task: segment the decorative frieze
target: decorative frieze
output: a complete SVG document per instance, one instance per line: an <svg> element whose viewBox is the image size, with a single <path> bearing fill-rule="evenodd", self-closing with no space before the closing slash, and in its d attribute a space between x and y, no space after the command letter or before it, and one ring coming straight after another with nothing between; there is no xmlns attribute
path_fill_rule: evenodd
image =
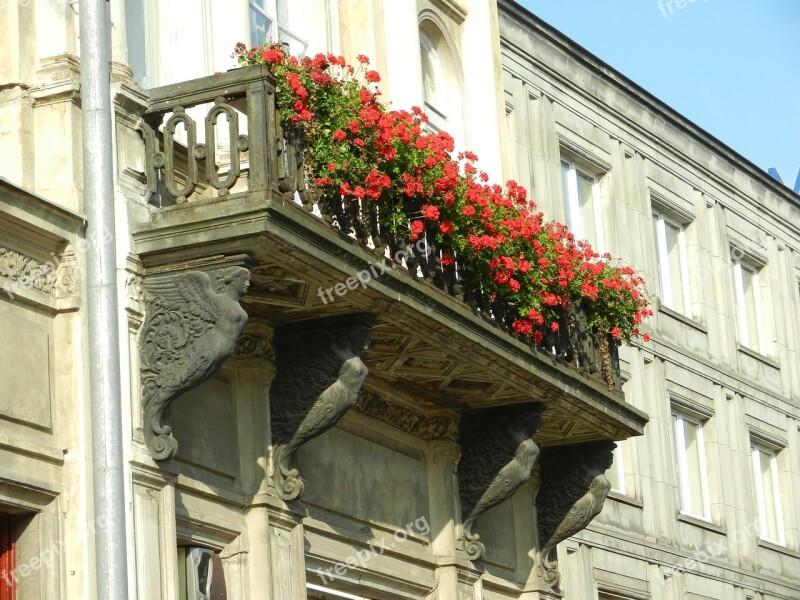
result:
<svg viewBox="0 0 800 600"><path fill-rule="evenodd" d="M276 330L274 342L276 353L276 373L270 389L270 406L273 444L272 449L273 476L278 494L286 501L297 499L302 493L304 485L297 470L290 467L290 458L299 447L330 428L355 404L368 370L359 356L370 340L370 328L374 320L373 315L361 314L349 316L328 318L292 324Z"/></svg>
<svg viewBox="0 0 800 600"><path fill-rule="evenodd" d="M249 287L249 272L243 267L231 267L215 271L215 281L201 270L161 276L145 280L146 302L146 315L140 338L142 397L144 408L143 428L148 449L155 460L165 460L173 457L178 448L170 426L161 424L163 413L177 397L211 377L223 361L233 352L240 333L247 319L247 314L238 303Z"/></svg>
<svg viewBox="0 0 800 600"><path fill-rule="evenodd" d="M490 409L466 413L461 420L460 434L462 451L457 470L463 527L462 547L467 557L474 561L479 560L485 551L478 534L472 531L475 522L481 514L509 498L519 487L529 479L539 454L539 449L532 438L540 427L542 404L526 404L496 409Z"/></svg>
<svg viewBox="0 0 800 600"><path fill-rule="evenodd" d="M21 293L24 289L34 289L56 297L68 296L77 294L79 290L78 284L79 280L77 269L73 266L66 264L53 254L54 261L40 261L10 248L0 245L0 275L10 281L0 287L10 296Z"/></svg>
<svg viewBox="0 0 800 600"><path fill-rule="evenodd" d="M548 585L556 585L560 578L557 562L550 557L559 543L581 531L601 512L605 500L610 490L610 483L604 474L613 462L614 442L596 442L545 449L540 460L540 486L536 501L538 529L538 561L541 576Z"/></svg>
<svg viewBox="0 0 800 600"><path fill-rule="evenodd" d="M367 390L361 390L354 409L389 424L401 430L428 441L444 439L457 440L459 433L457 419L446 416L427 416L402 405L389 401L377 394Z"/></svg>

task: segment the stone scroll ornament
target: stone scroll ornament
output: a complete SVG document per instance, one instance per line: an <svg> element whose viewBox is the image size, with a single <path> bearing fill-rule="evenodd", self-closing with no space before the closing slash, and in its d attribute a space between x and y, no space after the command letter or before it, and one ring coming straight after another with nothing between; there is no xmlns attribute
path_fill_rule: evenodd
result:
<svg viewBox="0 0 800 600"><path fill-rule="evenodd" d="M270 390L270 407L272 431L272 459L273 477L278 494L285 501L297 500L303 492L304 484L296 468L290 468L290 459L300 446L331 428L355 404L368 370L359 356L370 340L370 331L374 318L369 313L343 317L334 317L292 324L276 330L274 344L276 355L276 372Z"/></svg>
<svg viewBox="0 0 800 600"><path fill-rule="evenodd" d="M247 313L238 303L249 287L249 272L244 267L231 267L215 271L215 282L206 272L194 271L145 279L145 319L140 335L140 348L144 435L151 456L156 460L167 460L175 455L178 445L170 426L162 424L163 414L177 397L211 377L222 363L233 351L240 333L247 319Z"/></svg>
<svg viewBox="0 0 800 600"><path fill-rule="evenodd" d="M463 525L463 548L469 560L479 561L485 551L485 547L479 540L479 535L472 531L475 522L481 514L509 498L524 483L529 479L540 452L532 437L540 427L542 407L537 404L528 404L520 406L478 411L465 414L461 420L460 438L462 450L457 470Z"/></svg>
<svg viewBox="0 0 800 600"><path fill-rule="evenodd" d="M612 465L615 443L611 442L595 442L545 449L540 460L541 474L540 488L536 499L539 544L538 561L541 576L548 585L556 585L560 579L556 561L550 558L559 543L583 530L601 511L605 500L610 490L610 484L604 473Z"/></svg>

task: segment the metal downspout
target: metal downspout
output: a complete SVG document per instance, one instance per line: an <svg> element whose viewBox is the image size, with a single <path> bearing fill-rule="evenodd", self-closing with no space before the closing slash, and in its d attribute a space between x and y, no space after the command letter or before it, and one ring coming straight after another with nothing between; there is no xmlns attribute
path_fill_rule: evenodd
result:
<svg viewBox="0 0 800 600"><path fill-rule="evenodd" d="M88 223L87 234L88 250L86 254L88 301L89 379L91 400L92 444L95 550L97 598L101 600L126 600L128 593L126 514L124 493L125 485L121 415L121 388L116 273L111 96L110 91L110 23L107 0L79 0L84 203Z"/></svg>

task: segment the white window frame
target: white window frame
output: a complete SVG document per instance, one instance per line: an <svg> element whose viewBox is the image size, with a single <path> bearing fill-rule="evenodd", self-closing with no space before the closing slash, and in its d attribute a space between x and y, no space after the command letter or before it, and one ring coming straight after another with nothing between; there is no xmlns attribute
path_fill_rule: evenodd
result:
<svg viewBox="0 0 800 600"><path fill-rule="evenodd" d="M601 254L605 252L601 197L599 178L596 174L567 158L561 157L560 168L567 165L567 190L563 190L566 195L567 214L565 215L567 224L577 240L585 240L592 244L594 249ZM580 210L577 177L578 172L592 180L592 211L596 236L596 240L587 240L586 230Z"/></svg>
<svg viewBox="0 0 800 600"><path fill-rule="evenodd" d="M290 27L290 23L284 21L290 20L288 15L281 19L279 13L279 4L283 0L248 0L249 9L248 14L249 21L248 25L252 28L252 12L258 13L269 21L270 25L267 34L267 39L262 43L277 43L288 37L290 41L294 41L298 43L303 47L301 52L295 52L296 48L290 48L290 53L303 55L308 48L308 42L294 33ZM255 46L257 42L251 38L251 46ZM288 5L288 1L292 1L297 2L297 0L287 0L286 10L289 10Z"/></svg>
<svg viewBox="0 0 800 600"><path fill-rule="evenodd" d="M691 301L690 284L685 237L685 225L678 221L665 215L663 211L654 208L653 215L655 222L655 238L657 254L657 264L661 293L661 304L668 308L686 316L691 316ZM669 257L666 238L666 229L667 223L678 228L678 257L682 282L677 283L682 289L684 307L683 311L678 310L672 303L674 288L676 284L672 280L672 274L669 265Z"/></svg>
<svg viewBox="0 0 800 600"><path fill-rule="evenodd" d="M672 416L673 430L675 443L678 481L680 500L680 510L681 514L711 522L710 498L707 474L707 464L704 437L704 422L677 410L672 410ZM688 463L686 452L684 420L697 426L698 446L700 469L699 473L704 514L698 515L691 512L692 499Z"/></svg>
<svg viewBox="0 0 800 600"><path fill-rule="evenodd" d="M314 592L318 594L324 594L324 598L348 600L369 600L368 598L351 594L322 586L317 584L307 583L307 592ZM313 596L317 598L321 596Z"/></svg>
<svg viewBox="0 0 800 600"><path fill-rule="evenodd" d="M611 490L619 494L626 495L626 485L625 478L624 461L622 447L622 442L616 442L616 446L613 451L613 465L617 474L617 482L611 481Z"/></svg>
<svg viewBox="0 0 800 600"><path fill-rule="evenodd" d="M763 540L785 546L785 537L783 516L782 512L778 461L776 452L757 443L751 441L751 452L756 504L757 513L759 522L759 537ZM770 476L775 502L775 517L778 539L773 539L769 537L766 508L766 502L760 476L761 472L760 457L762 453L770 457Z"/></svg>
<svg viewBox="0 0 800 600"><path fill-rule="evenodd" d="M758 316L763 314L763 305L759 280L761 268L750 262L737 258L733 258L733 267L734 288L739 339L741 345L765 355L766 343L764 327L758 320ZM750 334L742 273L743 269L751 272L753 276L754 300L754 310L757 321L754 325L757 332L757 340L750 340Z"/></svg>

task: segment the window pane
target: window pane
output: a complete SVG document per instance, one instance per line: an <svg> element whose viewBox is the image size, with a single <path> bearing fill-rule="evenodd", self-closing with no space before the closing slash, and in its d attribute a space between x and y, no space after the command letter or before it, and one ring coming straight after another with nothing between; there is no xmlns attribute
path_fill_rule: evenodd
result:
<svg viewBox="0 0 800 600"><path fill-rule="evenodd" d="M250 10L250 26L251 42L253 46L260 46L267 42L269 38L269 33L271 25L271 20L257 10L251 7Z"/></svg>
<svg viewBox="0 0 800 600"><path fill-rule="evenodd" d="M577 173L578 193L578 202L580 214L579 218L583 227L583 235L592 245L596 245L596 234L594 222L594 207L593 198L594 178L588 176L579 172Z"/></svg>
<svg viewBox="0 0 800 600"><path fill-rule="evenodd" d="M742 276L743 296L745 305L746 321L742 326L747 327L749 344L752 347L758 349L758 340L759 338L757 326L756 295L758 292L755 285L755 272L748 268L742 265L741 272Z"/></svg>
<svg viewBox="0 0 800 600"><path fill-rule="evenodd" d="M684 314L686 313L686 308L684 305L684 294L682 278L680 250L680 227L666 221L665 222L666 251L669 265L663 265L662 268L669 268L671 288L669 301L670 303L669 307Z"/></svg>
<svg viewBox="0 0 800 600"><path fill-rule="evenodd" d="M605 473L605 474L611 485L611 489L621 493L625 493L624 478L624 474L620 468L622 464L622 450L619 443L613 452L613 461L611 466Z"/></svg>
<svg viewBox="0 0 800 600"><path fill-rule="evenodd" d="M562 162L561 167L564 213L566 217L566 221L565 223L570 230L574 232L574 225L571 212L570 201L569 174L570 169L568 164Z"/></svg>
<svg viewBox="0 0 800 600"><path fill-rule="evenodd" d="M778 499L775 496L772 477L772 471L773 457L765 451L759 451L760 480L757 484L761 485L763 490L765 516L767 531L762 532L762 536L777 542L780 538L777 521L777 512L776 508Z"/></svg>
<svg viewBox="0 0 800 600"><path fill-rule="evenodd" d="M706 517L706 503L703 495L702 476L701 470L705 468L701 460L701 451L698 432L700 425L684 419L684 434L686 458L688 473L687 479L689 487L690 506L683 507L695 516Z"/></svg>

